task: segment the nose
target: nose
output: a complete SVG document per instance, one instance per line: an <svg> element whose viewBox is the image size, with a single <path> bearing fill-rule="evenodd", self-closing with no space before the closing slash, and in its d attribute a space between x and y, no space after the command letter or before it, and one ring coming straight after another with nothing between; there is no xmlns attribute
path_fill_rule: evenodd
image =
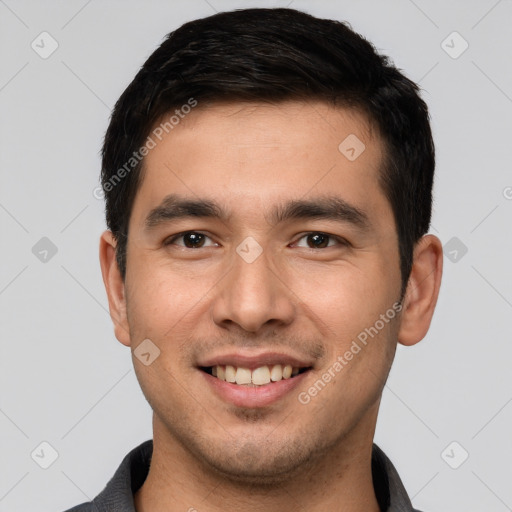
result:
<svg viewBox="0 0 512 512"><path fill-rule="evenodd" d="M271 263L268 253L264 250L253 262L245 261L238 253L234 255L234 264L218 285L217 292L213 306L213 319L217 325L227 327L236 324L244 330L255 333L267 328L289 325L292 321L295 313L294 296L293 292L285 281L283 273L278 271Z"/></svg>

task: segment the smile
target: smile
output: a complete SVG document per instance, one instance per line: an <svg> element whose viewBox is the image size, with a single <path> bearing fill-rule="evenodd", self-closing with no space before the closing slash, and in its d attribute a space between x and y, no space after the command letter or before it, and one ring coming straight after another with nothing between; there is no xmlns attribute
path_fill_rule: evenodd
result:
<svg viewBox="0 0 512 512"><path fill-rule="evenodd" d="M309 367L300 368L289 365L276 364L274 365L263 365L252 370L244 367L237 367L230 365L219 365L208 367L201 367L201 370L223 381L241 386L251 387L264 386L273 383L292 378L309 370Z"/></svg>

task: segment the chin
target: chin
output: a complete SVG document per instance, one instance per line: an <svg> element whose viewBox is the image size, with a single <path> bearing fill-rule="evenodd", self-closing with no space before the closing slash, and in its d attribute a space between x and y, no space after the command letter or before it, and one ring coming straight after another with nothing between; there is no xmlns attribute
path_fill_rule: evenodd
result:
<svg viewBox="0 0 512 512"><path fill-rule="evenodd" d="M209 467L213 469L225 479L229 479L232 483L242 486L256 486L265 487L285 482L294 478L300 472L304 472L312 458L312 454L317 453L316 449L308 449L301 440L277 446L266 443L247 442L239 447L233 447L229 450L222 450L222 454L209 452L203 455L203 459Z"/></svg>

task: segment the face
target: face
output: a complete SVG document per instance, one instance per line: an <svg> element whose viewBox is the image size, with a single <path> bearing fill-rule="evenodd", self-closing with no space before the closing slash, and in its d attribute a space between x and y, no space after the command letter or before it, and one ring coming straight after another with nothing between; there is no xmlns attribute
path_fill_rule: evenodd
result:
<svg viewBox="0 0 512 512"><path fill-rule="evenodd" d="M234 478L259 481L287 474L338 449L346 439L372 439L380 395L395 352L400 319L398 306L401 284L397 234L391 208L377 182L384 151L381 142L360 114L318 103L287 102L278 105L252 104L218 105L192 111L145 157L145 173L130 216L124 296L126 303L126 331L116 330L119 340L135 349L146 338L161 352L149 366L134 358L134 365L141 387L154 412L155 433L208 467Z"/></svg>

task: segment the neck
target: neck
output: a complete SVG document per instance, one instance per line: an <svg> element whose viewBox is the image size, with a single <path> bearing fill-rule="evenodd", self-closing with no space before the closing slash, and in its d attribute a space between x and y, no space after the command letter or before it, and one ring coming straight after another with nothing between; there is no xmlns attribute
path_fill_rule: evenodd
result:
<svg viewBox="0 0 512 512"><path fill-rule="evenodd" d="M193 512L218 512L228 510L243 510L247 512L274 512L293 509L303 509L309 512L318 512L326 510L342 510L346 512L380 512L373 486L371 468L372 445L375 423L370 422L371 427L363 429L361 424L326 453L322 454L289 477L273 484L258 485L236 482L200 461L176 440L172 436L161 422L154 415L153 428L154 432L152 460L149 473L143 485L135 495L136 512L148 512L155 510L166 512L188 511Z"/></svg>

